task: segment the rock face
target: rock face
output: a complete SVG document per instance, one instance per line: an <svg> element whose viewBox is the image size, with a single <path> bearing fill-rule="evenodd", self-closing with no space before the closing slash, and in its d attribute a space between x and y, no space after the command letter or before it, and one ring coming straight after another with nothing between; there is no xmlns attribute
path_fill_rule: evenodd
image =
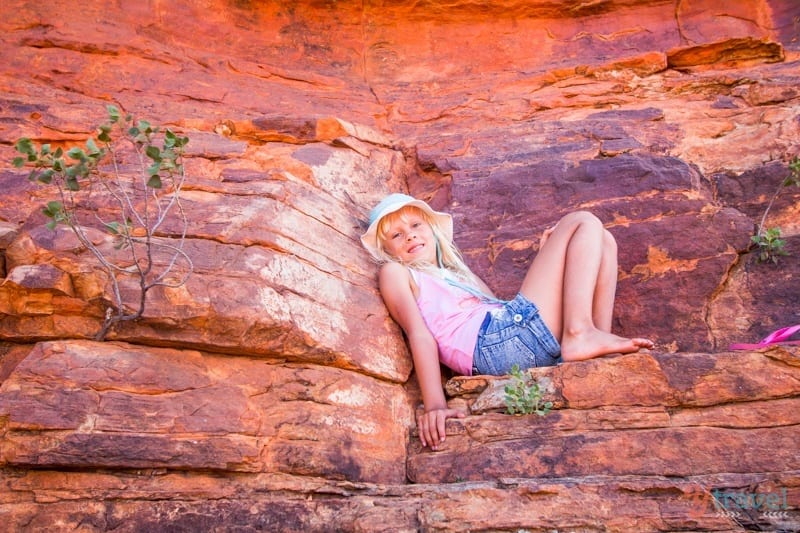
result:
<svg viewBox="0 0 800 533"><path fill-rule="evenodd" d="M39 343L16 369L6 385L4 401L9 418L4 464L45 465L71 468L149 468L213 470L232 472L277 472L342 479L403 483L405 477L403 444L410 415L407 399L400 385L383 384L358 373L343 370L277 365L253 358L214 356L184 350L156 349L142 350L130 345L73 341ZM374 419L373 412L385 412L383 419ZM52 436L41 439L42 431ZM46 379L58 375L57 382Z"/></svg>
<svg viewBox="0 0 800 533"><path fill-rule="evenodd" d="M181 196L189 216L186 247L195 269L186 286L151 291L143 318L112 329L105 343L91 341L111 300L109 283L91 255L65 227L50 231L40 210L54 191L27 181L25 172L0 164L0 205L0 517L16 531L154 531L162 530L393 531L557 530L561 531L800 530L800 463L797 455L800 355L796 348L728 353L730 342L756 341L776 328L800 322L800 188L786 188L770 203L800 147L799 9L793 0L530 2L329 2L35 3L12 0L0 6L0 160L11 162L18 137L69 148L86 141L109 103L189 136L186 186ZM453 378L446 384L451 405L469 411L467 418L450 421L445 449L435 453L419 448L412 415L421 400L403 336L379 299L374 266L358 243L369 207L389 191L408 191L455 215L458 243L469 263L501 297L515 294L543 230L576 208L596 212L619 242L620 266L615 332L654 338L654 352L532 370L555 409L545 417L503 415L503 378ZM757 263L748 242L769 205L768 227L780 226L789 254L776 265ZM97 227L92 239L111 257L124 253Z"/></svg>
<svg viewBox="0 0 800 533"><path fill-rule="evenodd" d="M559 409L537 421L528 417L488 416L451 422L457 438L451 438L446 451L428 454L413 448L408 473L413 481L427 483L454 482L456 478L472 480L488 477L577 477L595 474L688 476L726 471L735 456L737 472L771 472L798 469L798 458L793 442L797 414L796 381L800 366L793 352L777 349L761 353L734 354L721 353L712 358L704 354L678 354L632 355L531 371L539 383L552 390L544 396ZM473 413L503 408L507 379L495 380L469 406ZM461 397L457 381L465 378L456 378L450 383L452 396ZM763 428L764 412L777 425ZM475 394L473 377L471 383L467 396Z"/></svg>

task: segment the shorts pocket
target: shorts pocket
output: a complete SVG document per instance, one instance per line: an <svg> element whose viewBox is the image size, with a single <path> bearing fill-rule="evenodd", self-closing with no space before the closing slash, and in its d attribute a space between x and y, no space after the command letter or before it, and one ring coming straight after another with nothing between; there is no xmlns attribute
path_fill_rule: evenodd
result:
<svg viewBox="0 0 800 533"><path fill-rule="evenodd" d="M517 335L506 338L497 338L494 343L490 338L485 338L482 347L482 353L484 361L489 368L492 375L502 375L509 374L516 363L521 369L529 368L536 365L536 360L535 355Z"/></svg>

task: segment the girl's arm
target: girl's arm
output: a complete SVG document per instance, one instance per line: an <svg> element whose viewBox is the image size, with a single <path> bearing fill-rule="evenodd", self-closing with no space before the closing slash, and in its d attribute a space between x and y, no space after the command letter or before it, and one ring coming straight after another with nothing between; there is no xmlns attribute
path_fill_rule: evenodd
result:
<svg viewBox="0 0 800 533"><path fill-rule="evenodd" d="M479 285L479 287L484 293L485 294L490 296L495 297L494 293L493 292L486 284L482 279L477 276L474 276L476 281Z"/></svg>
<svg viewBox="0 0 800 533"><path fill-rule="evenodd" d="M445 440L445 422L447 418L465 416L461 412L448 408L442 387L437 343L424 321L416 302L411 286L411 278L408 268L398 263L386 263L381 267L379 275L379 285L382 297L391 315L404 331L408 340L423 398L424 414L420 415L417 421L420 438L423 446L430 445L435 451L439 444Z"/></svg>

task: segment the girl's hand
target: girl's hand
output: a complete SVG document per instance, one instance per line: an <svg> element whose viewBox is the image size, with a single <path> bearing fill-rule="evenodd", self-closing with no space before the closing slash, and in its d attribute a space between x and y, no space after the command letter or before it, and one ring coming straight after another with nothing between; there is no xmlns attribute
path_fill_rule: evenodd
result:
<svg viewBox="0 0 800 533"><path fill-rule="evenodd" d="M417 423L420 439L423 446L429 446L433 450L437 450L439 445L445 440L445 422L447 418L464 418L464 413L455 409L444 408L431 410L418 415Z"/></svg>

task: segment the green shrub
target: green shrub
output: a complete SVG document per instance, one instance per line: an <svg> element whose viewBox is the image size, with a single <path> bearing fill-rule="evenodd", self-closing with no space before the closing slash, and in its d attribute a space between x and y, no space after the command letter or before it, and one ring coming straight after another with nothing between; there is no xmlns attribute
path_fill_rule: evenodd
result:
<svg viewBox="0 0 800 533"><path fill-rule="evenodd" d="M542 402L542 395L538 383L525 374L520 370L518 365L514 365L511 370L511 382L505 386L505 402L508 414L536 414L540 416L546 415L552 409L552 402Z"/></svg>
<svg viewBox="0 0 800 533"><path fill-rule="evenodd" d="M53 149L49 143L38 147L28 138L20 138L15 146L21 156L14 158L13 165L18 168L33 166L28 179L55 188L57 199L48 202L42 211L50 220L47 225L51 229L62 223L70 228L84 247L92 253L109 277L113 298L105 310L103 326L95 338L102 341L112 326L121 322L138 319L144 313L147 292L155 286L179 287L185 283L193 269L193 263L183 249L188 225L187 217L180 200L180 192L186 177L183 164L183 151L189 140L167 129L163 132L144 120L135 121L132 115L122 116L118 108L111 105L107 107L108 119L97 128L96 139L90 136L84 147L60 148ZM100 227L113 236L116 250L125 250L126 254L107 254L87 236L89 227ZM133 278L139 289L134 302L125 302L119 283L124 277ZM180 228L170 237L164 235L163 226L172 216L177 217ZM184 266L179 274L179 262Z"/></svg>

